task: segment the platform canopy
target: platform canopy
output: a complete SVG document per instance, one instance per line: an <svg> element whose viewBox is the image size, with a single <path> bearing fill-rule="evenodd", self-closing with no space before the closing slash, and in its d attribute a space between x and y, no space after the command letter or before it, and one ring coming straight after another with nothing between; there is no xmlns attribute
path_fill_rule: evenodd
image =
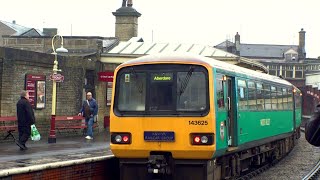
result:
<svg viewBox="0 0 320 180"><path fill-rule="evenodd" d="M171 53L176 52L180 53L187 52L223 61L243 67L267 73L268 71L267 67L257 61L246 58L240 57L236 55L207 45L193 44L171 43L144 42L137 42L137 39L132 39L128 41L121 42L116 46L109 51L101 54L101 62L106 63L113 63L120 64L134 58L140 57L145 55L161 53Z"/></svg>

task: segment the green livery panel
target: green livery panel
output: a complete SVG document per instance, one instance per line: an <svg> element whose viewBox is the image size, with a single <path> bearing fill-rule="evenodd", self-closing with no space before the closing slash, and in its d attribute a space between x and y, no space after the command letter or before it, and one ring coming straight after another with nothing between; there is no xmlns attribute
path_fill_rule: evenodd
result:
<svg viewBox="0 0 320 180"><path fill-rule="evenodd" d="M243 74L237 74L234 72L230 72L213 68L214 88L214 103L216 115L214 118L216 125L216 151L213 157L217 157L223 155L229 147L236 147L251 142L292 132L301 125L301 95L298 89L293 90L293 86L289 84L283 84L271 81L262 80L257 77L248 77Z"/></svg>
<svg viewBox="0 0 320 180"><path fill-rule="evenodd" d="M293 115L292 111L278 111L258 112L240 111L238 114L238 145L261 139L270 137L293 131Z"/></svg>

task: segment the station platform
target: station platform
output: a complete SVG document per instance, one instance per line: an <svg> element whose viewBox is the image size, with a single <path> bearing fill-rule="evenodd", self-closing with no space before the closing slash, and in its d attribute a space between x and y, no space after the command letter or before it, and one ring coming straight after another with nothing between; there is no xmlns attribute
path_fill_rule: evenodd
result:
<svg viewBox="0 0 320 180"><path fill-rule="evenodd" d="M23 151L17 146L12 137L12 141L0 144L0 178L11 176L17 174L29 173L31 172L42 171L46 169L52 169L88 163L99 162L114 158L113 154L110 150L109 133L106 131L95 135L93 140L87 140L84 136L68 137L57 137L56 143L49 144L47 138L43 138L39 141L35 142L29 139L26 145L28 149Z"/></svg>

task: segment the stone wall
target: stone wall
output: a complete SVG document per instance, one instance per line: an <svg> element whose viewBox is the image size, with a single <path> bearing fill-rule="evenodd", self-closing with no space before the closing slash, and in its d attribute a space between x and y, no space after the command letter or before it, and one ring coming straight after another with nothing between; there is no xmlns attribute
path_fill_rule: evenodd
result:
<svg viewBox="0 0 320 180"><path fill-rule="evenodd" d="M47 132L50 127L50 119L52 107L52 81L50 81L50 75L52 72L54 56L50 54L40 53L9 48L0 48L0 83L1 87L0 92L0 116L16 116L16 104L20 97L19 96L20 91L25 88L25 78L26 74L41 75L46 75L46 90L45 109L34 109L37 125L42 132ZM56 115L60 116L75 115L79 112L83 97L83 92L87 90L85 84L86 72L91 72L88 76L93 76L91 82L90 90L96 91L97 83L96 70L97 56L94 55L89 57L77 56L58 56L58 67L62 70L61 74L65 77L63 82L57 84L57 96ZM98 119L101 121L101 127L103 127L102 119Z"/></svg>

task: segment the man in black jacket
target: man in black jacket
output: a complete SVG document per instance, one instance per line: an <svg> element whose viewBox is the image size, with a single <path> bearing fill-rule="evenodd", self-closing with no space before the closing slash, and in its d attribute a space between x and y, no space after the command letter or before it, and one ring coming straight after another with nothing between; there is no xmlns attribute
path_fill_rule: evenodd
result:
<svg viewBox="0 0 320 180"><path fill-rule="evenodd" d="M316 107L316 111L314 113L311 117L310 120L306 123L305 128L305 136L307 141L311 144L318 147L320 146L320 105L319 103Z"/></svg>
<svg viewBox="0 0 320 180"><path fill-rule="evenodd" d="M16 142L17 144L20 148L20 150L26 150L27 148L25 145L25 144L30 136L31 134L31 125L35 123L35 118L33 110L31 105L29 101L29 95L27 91L22 91L20 95L20 97L21 97L16 106L17 106L17 113L18 125L19 137L19 141Z"/></svg>

